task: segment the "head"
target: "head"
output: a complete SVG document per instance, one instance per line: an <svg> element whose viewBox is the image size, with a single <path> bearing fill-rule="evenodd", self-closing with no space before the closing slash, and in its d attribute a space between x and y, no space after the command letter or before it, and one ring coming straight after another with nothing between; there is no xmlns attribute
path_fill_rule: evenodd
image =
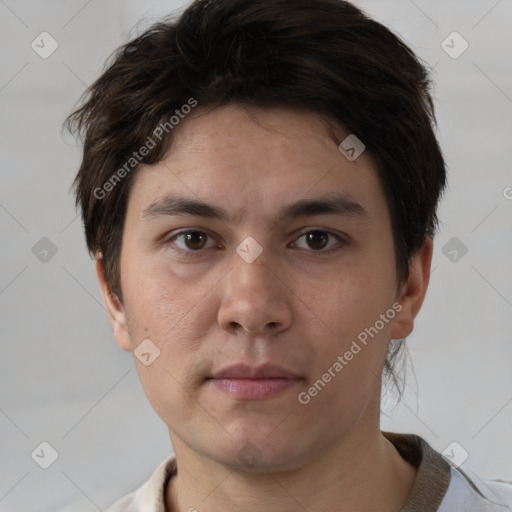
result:
<svg viewBox="0 0 512 512"><path fill-rule="evenodd" d="M81 208L88 247L96 259L98 275L118 343L128 351L141 347L158 357L148 366L136 359L143 386L153 407L179 439L206 455L213 446L229 460L250 438L259 442L263 464L287 461L291 468L330 441L333 420L347 433L359 422L375 422L383 370L391 372L396 351L390 348L390 340L403 340L410 332L427 288L438 201L445 185L445 164L434 133L435 119L427 69L396 35L348 2L337 0L198 0L179 17L158 23L117 51L76 112L67 120L84 138L84 158L75 182L77 203ZM293 390L262 401L233 400L208 379L227 364L241 362L273 362L297 374ZM298 418L309 426L303 453L284 441ZM355 160L340 149L349 136L364 143L364 150ZM285 410L295 419L284 428Z"/></svg>

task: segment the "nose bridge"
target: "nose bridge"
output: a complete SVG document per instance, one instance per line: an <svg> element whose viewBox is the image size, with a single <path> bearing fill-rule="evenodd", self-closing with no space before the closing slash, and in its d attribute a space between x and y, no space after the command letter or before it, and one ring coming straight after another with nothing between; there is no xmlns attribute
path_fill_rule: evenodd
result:
<svg viewBox="0 0 512 512"><path fill-rule="evenodd" d="M231 262L231 270L226 278L219 314L219 321L224 328L230 329L235 325L251 332L262 331L270 327L286 328L291 320L291 313L289 301L289 293L279 277L276 263L271 259L271 250L259 250L260 254L256 256L256 247L248 240L247 245L241 244Z"/></svg>
<svg viewBox="0 0 512 512"><path fill-rule="evenodd" d="M256 293L262 296L273 293L271 289L273 282L276 278L276 272L272 268L268 250L266 254L262 254L253 261L249 262L238 256L232 264L233 266L232 278L235 282L235 285L246 289L248 293Z"/></svg>

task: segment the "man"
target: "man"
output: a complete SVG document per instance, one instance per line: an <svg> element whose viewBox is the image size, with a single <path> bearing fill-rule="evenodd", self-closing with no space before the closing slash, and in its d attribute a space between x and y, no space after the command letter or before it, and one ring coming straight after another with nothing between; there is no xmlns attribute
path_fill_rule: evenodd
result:
<svg viewBox="0 0 512 512"><path fill-rule="evenodd" d="M76 180L77 202L81 207L89 249L95 257L99 281L118 345L132 353L148 400L168 427L175 456L165 459L148 482L112 506L109 511L174 512L403 511L503 511L512 500L512 487L496 482L481 490L419 437L381 432L379 425L382 374L394 379L395 355L411 331L428 287L437 204L446 180L445 163L433 130L435 119L427 71L408 47L386 28L342 0L198 0L176 20L164 20L121 48L70 121L85 135L83 161Z"/></svg>

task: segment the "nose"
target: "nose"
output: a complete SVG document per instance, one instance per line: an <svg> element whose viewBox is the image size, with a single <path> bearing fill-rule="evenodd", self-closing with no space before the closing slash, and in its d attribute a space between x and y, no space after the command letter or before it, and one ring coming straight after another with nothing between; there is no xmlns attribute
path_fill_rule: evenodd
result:
<svg viewBox="0 0 512 512"><path fill-rule="evenodd" d="M291 301L293 297L293 293L285 278L280 273L277 266L273 266L269 259L265 257L265 251L255 262L248 263L235 254L232 269L223 281L223 294L218 313L218 321L222 328L232 334L243 332L255 335L264 335L276 334L285 330L290 326L292 319Z"/></svg>

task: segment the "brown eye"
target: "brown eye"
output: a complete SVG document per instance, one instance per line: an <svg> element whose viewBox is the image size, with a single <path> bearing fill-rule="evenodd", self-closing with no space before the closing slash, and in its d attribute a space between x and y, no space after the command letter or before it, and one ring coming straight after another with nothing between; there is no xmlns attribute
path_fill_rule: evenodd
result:
<svg viewBox="0 0 512 512"><path fill-rule="evenodd" d="M293 245L302 249L307 249L311 252L329 253L342 247L344 245L344 241L342 237L331 232L317 229L304 232ZM336 248L337 245L341 247Z"/></svg>
<svg viewBox="0 0 512 512"><path fill-rule="evenodd" d="M308 244L312 249L317 250L323 249L327 245L329 236L327 233L320 231L312 231L306 235L306 240Z"/></svg>
<svg viewBox="0 0 512 512"><path fill-rule="evenodd" d="M202 249L206 243L207 237L206 233L198 232L192 232L184 234L185 245L190 249L195 250Z"/></svg>
<svg viewBox="0 0 512 512"><path fill-rule="evenodd" d="M204 249L210 248L215 246L215 241L206 232L189 230L178 233L168 239L167 243L173 246L177 247L176 251L180 252L189 253L198 252ZM210 245L207 245L209 240L210 238Z"/></svg>

